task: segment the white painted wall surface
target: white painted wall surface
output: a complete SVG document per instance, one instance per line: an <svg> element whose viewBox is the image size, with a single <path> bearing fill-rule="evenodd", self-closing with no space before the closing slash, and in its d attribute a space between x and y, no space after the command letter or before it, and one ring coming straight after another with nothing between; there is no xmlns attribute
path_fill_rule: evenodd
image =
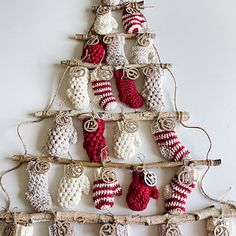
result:
<svg viewBox="0 0 236 236"><path fill-rule="evenodd" d="M164 62L169 62L173 64L173 70L178 80L178 103L180 108L190 112L191 120L187 123L203 126L208 130L214 143L211 158L223 158L223 166L211 169L206 181L207 190L212 196L220 198L231 185L234 189L228 194L228 198L236 200L235 179L234 175L236 167L235 157L236 105L236 69L235 65L236 57L236 26L236 3L232 0L223 1L219 0L198 1L188 0L173 1L169 0L147 0L147 5L155 5L154 9L145 10L150 29L157 33L157 46ZM16 134L16 126L19 122L31 119L27 114L38 110L42 110L48 102L63 72L63 67L58 64L61 59L69 59L80 55L82 44L69 38L76 33L86 33L92 22L93 16L88 10L91 5L100 2L76 0L64 1L49 0L45 1L25 0L18 1L10 0L6 1L0 0L0 64L1 68L0 83L1 130L0 141L1 171L16 164L9 160L12 155L24 152ZM4 177L4 183L11 196L13 208L17 206L17 210L32 210L24 199L24 195L26 179L25 166ZM24 138L31 154L38 154L45 141L52 120L47 120L40 124L28 126L23 128ZM198 131L188 130L178 127L177 131L183 141L190 150L195 159L203 159L207 148L206 138ZM162 160L149 130L149 122L141 125L143 136L143 148L138 151L145 154L147 161L155 161ZM123 197L116 199L116 206L111 210L115 214L137 214L126 207L125 197L131 178L131 172L120 170L118 175L124 191ZM184 235L206 236L206 221L197 223L186 224L180 225ZM213 204L202 196L197 188L188 202L187 211L193 211ZM50 175L50 190L55 200L59 182L62 175L62 166L53 165ZM130 235L158 235L156 226L148 227L135 225L129 227ZM175 171L174 170L156 170L159 190L169 182ZM83 141L80 122L76 122L79 129L79 143L72 148L74 158L86 159L86 154L82 148ZM77 234L89 236L98 235L99 225L76 225ZM155 214L164 212L162 197L157 203L152 199L147 210L139 214L144 215ZM89 212L94 212L91 195L84 197L77 210ZM34 236L48 235L48 223L35 225ZM167 74L165 82L168 102L172 102L173 84L170 78ZM60 92L55 108L65 95L66 81ZM113 136L114 123L107 125L107 137ZM1 191L0 200L0 206L4 206L4 196ZM86 173L92 182L92 170L87 169ZM112 145L111 138L107 141L110 148Z"/></svg>

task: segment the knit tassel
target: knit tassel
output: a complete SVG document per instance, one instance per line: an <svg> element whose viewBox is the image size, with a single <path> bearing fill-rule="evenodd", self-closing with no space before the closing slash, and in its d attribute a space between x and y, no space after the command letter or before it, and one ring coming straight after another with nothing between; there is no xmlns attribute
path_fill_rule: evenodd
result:
<svg viewBox="0 0 236 236"><path fill-rule="evenodd" d="M150 200L151 197L157 200L159 197L159 192L156 186L151 187L147 185L144 181L144 173L135 171L133 173L133 180L129 187L128 192L126 197L126 201L129 208L134 211L142 211L146 209Z"/></svg>
<svg viewBox="0 0 236 236"><path fill-rule="evenodd" d="M158 112L163 111L165 107L164 94L162 86L164 71L158 66L152 66L152 69L148 67L144 68L144 74L146 78L145 79L144 88L142 94L148 108L148 110L152 111L156 111Z"/></svg>
<svg viewBox="0 0 236 236"><path fill-rule="evenodd" d="M207 220L207 230L208 234L206 235L211 236L221 235L224 236L232 236L232 223L229 219L219 218L214 218L212 217Z"/></svg>
<svg viewBox="0 0 236 236"><path fill-rule="evenodd" d="M85 128L83 129L84 141L83 146L86 151L91 162L102 162L102 155L103 151L106 147L104 134L105 126L105 121L101 119L97 119L96 121L98 126L96 130L92 132L86 131ZM89 119L90 118L88 118L87 118L83 120L83 128L85 124Z"/></svg>
<svg viewBox="0 0 236 236"><path fill-rule="evenodd" d="M27 166L28 180L26 193L25 194L26 198L34 209L37 211L42 212L51 210L51 204L52 206L51 198L48 187L48 173L50 168L50 164L46 162L42 161L32 161L27 164Z"/></svg>
<svg viewBox="0 0 236 236"><path fill-rule="evenodd" d="M72 118L67 116L59 115L58 115L54 123L54 127L49 131L48 138L46 145L46 151L47 149L49 155L59 157L61 157L69 154L69 145L71 144L75 144L77 141L77 132L74 126L73 125Z"/></svg>
<svg viewBox="0 0 236 236"><path fill-rule="evenodd" d="M160 236L172 236L170 235L177 236L182 236L182 234L178 226L179 225L173 224L160 224L159 227L159 232Z"/></svg>
<svg viewBox="0 0 236 236"><path fill-rule="evenodd" d="M119 184L117 179L110 183L103 180L102 177L102 168L99 168L95 170L95 180L93 186L93 200L96 208L101 210L109 208L111 208L115 205L114 200L115 196L121 196L122 194L122 190L120 184Z"/></svg>
<svg viewBox="0 0 236 236"><path fill-rule="evenodd" d="M75 236L74 228L73 227L71 223L69 222L62 221L58 221L49 226L49 236Z"/></svg>
<svg viewBox="0 0 236 236"><path fill-rule="evenodd" d="M108 65L113 66L122 66L128 64L128 60L125 54L124 48L125 44L125 36L120 34L115 34L117 35L112 36L112 42L108 44L107 45L107 56L106 61Z"/></svg>
<svg viewBox="0 0 236 236"><path fill-rule="evenodd" d="M16 224L8 224L5 228L3 234L3 236L33 236L33 226L31 225L26 226L18 224L14 225Z"/></svg>
<svg viewBox="0 0 236 236"><path fill-rule="evenodd" d="M88 92L89 70L87 68L78 66L79 67L73 67L70 69L69 80L69 87L66 92L67 96L75 109L82 110L83 110L89 107L90 101L89 95Z"/></svg>
<svg viewBox="0 0 236 236"><path fill-rule="evenodd" d="M114 151L115 156L119 159L129 160L135 153L136 148L141 146L141 139L138 133L138 131L130 132L129 133L125 127L125 121L118 121L116 127L116 132L114 138L115 138Z"/></svg>
<svg viewBox="0 0 236 236"><path fill-rule="evenodd" d="M132 108L138 108L142 107L143 103L143 99L142 97L137 90L137 89L133 80L128 79L124 74L124 70L123 69L119 69L119 70L114 71L114 75L116 82L117 89L119 93L119 97L120 101Z"/></svg>

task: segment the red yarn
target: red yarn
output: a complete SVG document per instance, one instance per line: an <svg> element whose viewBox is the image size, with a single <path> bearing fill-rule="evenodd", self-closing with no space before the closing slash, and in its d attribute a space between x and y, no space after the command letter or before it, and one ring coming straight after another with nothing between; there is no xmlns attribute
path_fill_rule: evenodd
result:
<svg viewBox="0 0 236 236"><path fill-rule="evenodd" d="M83 128L84 141L83 146L87 152L89 158L91 162L102 162L101 158L102 150L106 147L104 133L103 135L105 128L105 121L101 119L97 119L99 120L95 120L98 122L98 126L97 130L93 132L89 132L84 129ZM87 118L83 120L83 126L85 122L91 118Z"/></svg>
<svg viewBox="0 0 236 236"><path fill-rule="evenodd" d="M119 97L120 101L132 108L138 108L142 107L143 103L143 99L142 97L137 90L135 85L134 81L129 79L126 77L124 77L124 73L123 69L119 69L119 70L114 71L114 75L116 82L117 89L119 93Z"/></svg>
<svg viewBox="0 0 236 236"><path fill-rule="evenodd" d="M154 199L158 199L159 197L159 192L156 186L152 187L149 187L144 181L144 176L143 172L135 172L137 171L133 172L133 182L130 184L129 189L126 198L127 204L130 209L134 211L142 211L146 209L149 202L151 196Z"/></svg>
<svg viewBox="0 0 236 236"><path fill-rule="evenodd" d="M106 60L106 46L103 42L102 40L98 40L100 41L96 44L92 45L87 44L84 48L82 52L82 54L81 58L83 62L99 64L101 62L105 62Z"/></svg>

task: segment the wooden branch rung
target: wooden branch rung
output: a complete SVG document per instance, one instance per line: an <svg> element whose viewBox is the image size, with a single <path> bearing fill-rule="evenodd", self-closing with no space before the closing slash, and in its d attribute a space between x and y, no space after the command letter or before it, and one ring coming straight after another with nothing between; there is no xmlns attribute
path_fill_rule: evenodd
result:
<svg viewBox="0 0 236 236"><path fill-rule="evenodd" d="M105 121L116 121L123 120L124 118L132 120L148 121L153 120L158 117L169 118L174 119L178 121L185 121L189 120L190 116L188 112L151 112L146 111L142 112L138 112L120 113L111 113L99 112L95 114L98 117L104 120ZM67 116L75 117L79 119L89 118L94 117L94 113L90 112L84 113L82 113L76 110L66 110L62 111L56 110L52 110L48 111L39 111L33 114L35 117L42 118L47 118L54 117L60 113L61 113Z"/></svg>
<svg viewBox="0 0 236 236"><path fill-rule="evenodd" d="M221 159L217 159L219 160L191 160L187 161L169 162L159 162L147 163L143 165L139 163L139 164L118 163L112 162L102 163L98 163L86 161L77 160L73 160L73 163L75 163L79 164L84 167L93 168L106 167L110 168L123 169L128 169L132 170L139 166L144 167L147 169L166 168L171 168L178 167L184 165L188 165L193 164L196 166L219 166L221 163ZM46 156L36 157L19 155L15 155L11 158L15 161L28 162L34 160L43 160L52 163L65 165L71 163L71 159L53 157L51 156Z"/></svg>
<svg viewBox="0 0 236 236"><path fill-rule="evenodd" d="M178 215L172 215L168 214L148 216L132 215L114 215L89 213L75 212L76 211L66 212L56 212L56 220L63 221L75 222L81 224L94 224L109 223L114 221L121 224L132 224L151 225L155 225L165 223L171 219L171 223L180 224L180 223L201 221L207 219L211 217L217 217L222 216L222 211L217 209L213 206L194 212L190 213L186 213ZM19 219L24 222L33 223L52 221L54 221L55 217L53 213L50 212L40 213L14 212L0 212L0 221L13 221ZM233 208L223 210L223 217L228 218L236 217L236 209Z"/></svg>

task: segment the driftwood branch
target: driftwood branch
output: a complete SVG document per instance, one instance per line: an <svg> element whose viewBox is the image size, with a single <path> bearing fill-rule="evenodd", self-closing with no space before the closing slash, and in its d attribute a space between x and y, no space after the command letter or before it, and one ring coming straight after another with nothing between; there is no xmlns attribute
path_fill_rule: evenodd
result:
<svg viewBox="0 0 236 236"><path fill-rule="evenodd" d="M75 59L71 60L62 60L61 63L62 65L71 66L71 67L76 66L81 66L85 67L89 69L96 69L99 65L96 64L83 62L79 60ZM114 70L118 69L133 68L143 68L148 66L151 64L128 64L123 66L113 67ZM171 69L172 67L173 66L169 63L160 63L162 64L157 64L163 69ZM107 66L107 64L102 64L105 65Z"/></svg>
<svg viewBox="0 0 236 236"><path fill-rule="evenodd" d="M181 121L187 121L190 117L189 113L187 112L150 112L144 111L146 112L139 112L119 113L110 113L100 112L96 113L96 116L106 121L118 121L124 119L124 117L127 119L144 121L148 121L153 120L158 117L169 118L176 119L174 120ZM62 111L56 110L55 111L51 110L52 111L39 111L33 114L35 117L42 118L47 118L54 117L60 113L62 113L65 115L78 118L79 119L94 117L94 113L89 112L87 113L82 113L76 110L66 110Z"/></svg>
<svg viewBox="0 0 236 236"><path fill-rule="evenodd" d="M103 163L98 163L86 161L77 160L73 160L73 163L77 163L83 166L84 167L94 168L103 167L115 168L120 169L130 169L132 170L139 166L144 167L147 169L166 168L172 168L184 165L188 165L193 164L196 166L219 166L221 163L221 159L216 159L218 160L192 160L188 161L168 162L157 162L147 163L143 165L139 163L138 164L120 163L111 162ZM65 165L66 164L71 164L71 159L53 157L51 156L46 156L36 157L20 155L15 155L11 158L15 161L28 162L32 160L37 160L35 159L47 161L51 163L61 164Z"/></svg>
<svg viewBox="0 0 236 236"><path fill-rule="evenodd" d="M186 213L178 215L172 215L168 214L148 216L132 215L115 215L113 216L105 214L100 214L76 212L57 212L55 217L51 212L41 213L11 212L0 212L0 221L12 221L15 219L19 219L24 222L34 223L41 222L52 221L55 219L63 221L76 222L80 224L97 224L113 222L114 221L121 224L132 224L155 225L165 223L168 219L171 223L175 223L177 224L187 222L193 222L207 219L211 217L218 217L222 215L222 211L217 209L213 206L194 212L190 213ZM236 208L232 208L224 210L223 215L225 218L229 218L236 217Z"/></svg>

